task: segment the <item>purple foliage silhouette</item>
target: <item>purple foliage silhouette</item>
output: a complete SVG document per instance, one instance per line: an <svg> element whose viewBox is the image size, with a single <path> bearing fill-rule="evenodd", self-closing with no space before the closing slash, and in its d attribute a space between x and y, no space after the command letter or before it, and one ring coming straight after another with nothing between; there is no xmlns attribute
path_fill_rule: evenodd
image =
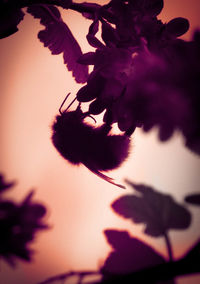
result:
<svg viewBox="0 0 200 284"><path fill-rule="evenodd" d="M113 250L109 255L106 260L101 270L103 274L123 274L133 272L142 269L154 266L165 262L164 258L158 253L149 246L138 239L130 236L127 231L109 230L105 230L104 233L110 245L112 246Z"/></svg>
<svg viewBox="0 0 200 284"><path fill-rule="evenodd" d="M138 195L133 194L125 195L113 202L112 207L114 211L125 218L129 218L135 223L145 223L146 227L144 231L146 234L154 237L158 237L166 234L168 230L173 229L179 230L180 229L186 229L190 226L191 220L191 215L187 208L182 205L177 204L173 198L169 195L164 194L157 191L151 187L141 184L137 184L127 181L128 184L137 191Z"/></svg>
<svg viewBox="0 0 200 284"><path fill-rule="evenodd" d="M121 166L128 156L130 151L131 136L138 127L147 132L156 126L159 130L159 140L163 142L169 140L177 130L184 139L185 146L196 154L200 153L200 30L194 31L192 39L188 41L179 38L189 30L189 21L181 16L164 23L157 17L163 9L163 0L112 0L104 5L93 3L77 3L71 0L0 0L0 39L10 36L18 31L18 26L28 12L45 27L38 34L38 38L42 44L50 50L53 55L62 54L64 63L77 83L83 83L72 102L78 100L78 107L72 111L68 110L72 103L63 111L61 111L66 98L62 104L52 126L52 143L62 157L74 165L82 164L95 174L114 185L125 188L103 173ZM102 279L89 283L164 283L173 284L176 276L200 272L199 262L200 258L199 240L179 260L173 260L173 246L168 234L169 229L180 230L188 229L191 223L192 215L185 205L177 203L172 196L160 193L150 186L131 182L126 179L127 184L134 188L135 194L124 195L113 202L111 206L116 213L137 223L145 224L144 233L152 237L163 237L167 248L168 260L146 243L132 236L128 232L108 229L104 231L108 243L112 246L112 250L99 271L69 272L48 279L40 283L49 283L68 280L76 274L79 284L84 282L86 276L100 275ZM0 256L14 266L16 257L30 262L32 253L29 247L37 231L49 228L42 219L47 210L43 205L32 201L33 191L30 192L20 204L4 198L3 193L15 184L11 182L6 183L0 174ZM60 9L76 11L91 22L86 37L89 45L96 50L83 54L78 42L61 16ZM200 206L200 196L198 192L185 197L185 202ZM99 126L85 122L87 117L94 119L99 115L103 115L103 123ZM114 124L118 126L119 134L112 134ZM87 111L83 112L83 106L87 106ZM90 64L93 68L89 74Z"/></svg>
<svg viewBox="0 0 200 284"><path fill-rule="evenodd" d="M17 257L23 260L27 261L31 261L33 251L29 247L29 243L33 241L36 233L40 230L46 229L49 227L44 223L42 219L46 212L46 208L42 204L31 201L34 191L31 191L20 204L14 202L3 197L2 194L7 190L15 184L13 183L5 183L4 178L1 174L0 176L0 228L1 232L0 237L0 257L4 258L7 262L13 266L16 264L15 258Z"/></svg>

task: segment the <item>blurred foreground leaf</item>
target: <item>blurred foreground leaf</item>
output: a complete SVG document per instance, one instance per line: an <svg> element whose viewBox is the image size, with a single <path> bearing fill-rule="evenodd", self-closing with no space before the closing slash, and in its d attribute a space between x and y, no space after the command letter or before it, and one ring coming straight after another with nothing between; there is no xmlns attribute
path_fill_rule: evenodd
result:
<svg viewBox="0 0 200 284"><path fill-rule="evenodd" d="M189 211L183 206L179 204L174 200L172 196L161 193L152 188L152 187L141 184L136 184L129 181L126 181L129 185L135 189L139 195L131 194L122 196L111 204L114 211L125 218L129 218L135 223L142 223L146 224L145 233L149 235L154 237L158 237L166 234L167 231L171 229L187 229L191 222L191 215Z"/></svg>
<svg viewBox="0 0 200 284"><path fill-rule="evenodd" d="M107 240L113 249L107 258L102 269L103 274L105 272L111 274L123 274L132 272L140 270L145 268L154 266L165 262L164 258L150 246L137 238L131 237L127 231L121 231L108 229L104 231Z"/></svg>

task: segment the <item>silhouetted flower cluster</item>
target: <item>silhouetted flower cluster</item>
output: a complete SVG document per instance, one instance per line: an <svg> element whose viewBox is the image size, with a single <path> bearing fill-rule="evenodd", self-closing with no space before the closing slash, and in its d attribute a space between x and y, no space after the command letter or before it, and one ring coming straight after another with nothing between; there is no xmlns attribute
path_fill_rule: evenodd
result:
<svg viewBox="0 0 200 284"><path fill-rule="evenodd" d="M32 242L34 238L37 231L48 228L48 226L42 221L42 217L45 215L46 211L45 207L42 204L33 202L31 199L33 195L33 191L30 192L20 204L14 202L6 199L2 196L3 192L15 184L13 183L6 183L2 175L0 175L0 232L0 257L2 257L12 265L14 265L16 257L20 258L26 261L30 261L31 259L32 251L29 247L30 242Z"/></svg>
<svg viewBox="0 0 200 284"><path fill-rule="evenodd" d="M196 32L192 41L188 42L176 38L187 32L189 25L188 20L180 17L173 19L166 24L156 18L163 6L163 1L111 1L107 6L106 4L95 18L91 26L87 37L89 44L96 48L95 52L90 52L81 56L78 62L95 66L89 77L86 85L77 92L77 99L82 102L92 101L89 107L89 113L96 115L105 110L104 121L109 124L117 122L120 129L130 136L137 126L142 128L148 132L153 126L158 126L160 131L159 136L161 141L165 141L170 138L175 130L181 131L185 138L186 144L193 151L199 154L199 134L199 92L200 88L199 79L199 61L200 55L199 32ZM99 41L95 36L98 30L99 21L102 25L102 38L105 44Z"/></svg>
<svg viewBox="0 0 200 284"><path fill-rule="evenodd" d="M200 36L198 30L191 41L185 41L178 38L186 33L190 27L187 19L180 17L175 18L164 24L158 17L163 7L163 0L132 0L127 1L119 0L111 0L107 5L100 5L93 3L75 3L71 0L59 1L61 0L13 1L1 1L2 11L1 37L5 37L15 32L18 24L23 18L24 13L19 9L28 5L27 12L38 18L45 29L39 32L38 37L53 54L63 53L64 62L78 83L87 83L77 92L77 99L82 103L89 102L89 114L97 115L105 111L104 118L104 123L111 125L116 122L120 130L127 135L131 135L137 127L141 127L146 132L156 126L159 128L159 137L161 141L166 141L173 135L174 131L180 131L185 138L185 143L188 148L199 154L200 150L199 107L199 94L200 86L199 82ZM80 46L67 25L63 22L59 10L55 5L80 12L83 16L92 21L86 36L89 44L97 50L82 55ZM88 75L88 65L94 65L93 71ZM98 31L101 31L101 40L96 36Z"/></svg>

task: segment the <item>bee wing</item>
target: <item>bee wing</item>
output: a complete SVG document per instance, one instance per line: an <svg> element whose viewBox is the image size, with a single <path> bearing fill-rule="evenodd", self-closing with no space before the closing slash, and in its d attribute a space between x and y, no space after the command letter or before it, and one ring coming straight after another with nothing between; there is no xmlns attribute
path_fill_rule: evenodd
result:
<svg viewBox="0 0 200 284"><path fill-rule="evenodd" d="M95 169L93 169L85 164L84 164L86 167L96 175L108 182L112 184L121 188L126 189L126 188L125 186L114 182L114 179L110 177Z"/></svg>

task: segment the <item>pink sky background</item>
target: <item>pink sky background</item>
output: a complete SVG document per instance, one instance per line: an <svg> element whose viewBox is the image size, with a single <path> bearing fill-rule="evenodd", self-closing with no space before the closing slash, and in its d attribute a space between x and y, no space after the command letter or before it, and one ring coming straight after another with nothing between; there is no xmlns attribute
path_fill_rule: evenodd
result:
<svg viewBox="0 0 200 284"><path fill-rule="evenodd" d="M148 237L143 234L143 225L136 225L118 216L111 210L110 205L115 199L123 194L131 192L129 188L125 191L105 182L91 173L84 167L74 167L61 158L51 143L51 125L66 94L70 91L74 96L80 87L74 80L64 65L62 56L52 56L49 50L43 47L37 38L37 34L41 27L38 20L33 19L30 15L26 15L24 20L19 26L19 32L6 39L0 40L0 50L1 74L0 78L1 98L0 110L1 144L0 151L1 157L0 172L4 173L8 181L17 180L17 186L6 195L20 201L31 189L35 188L35 199L45 204L48 209L48 215L47 222L53 227L49 231L39 233L36 240L31 247L36 250L33 263L27 264L19 261L17 267L14 271L4 263L1 263L0 279L2 284L33 284L50 276L71 270L98 269L105 259L110 249L102 232L105 228L128 229L132 235L144 240L166 256L165 241L161 238L156 239ZM118 182L123 182L124 178L151 185L163 192L172 194L177 201L183 202L184 196L190 193L199 191L200 175L200 159L184 147L183 140L179 134L175 135L169 142L162 144L158 142L156 129L146 135L138 130L134 135L132 145L132 153L126 163L118 170L109 173L109 176L116 178ZM191 30L200 26L199 14L200 10L200 0L166 0L163 11L159 17L165 22L175 17L183 16L190 20ZM175 257L181 256L199 236L200 213L198 208L190 207L194 217L189 230L170 233L174 250ZM92 51L85 38L90 22L75 12L62 11L63 17L82 47L83 52ZM199 283L200 277L178 278L177 284ZM191 37L192 32L188 32L183 38L187 39ZM102 4L106 1L95 1Z"/></svg>

